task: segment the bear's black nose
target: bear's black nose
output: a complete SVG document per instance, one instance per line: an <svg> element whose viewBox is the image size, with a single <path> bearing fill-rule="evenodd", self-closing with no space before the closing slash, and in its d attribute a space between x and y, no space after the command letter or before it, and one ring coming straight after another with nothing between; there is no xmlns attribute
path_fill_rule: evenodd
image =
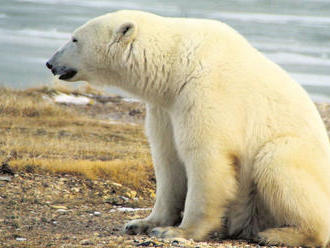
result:
<svg viewBox="0 0 330 248"><path fill-rule="evenodd" d="M46 65L48 69L52 69L52 64L51 64L48 62L47 61Z"/></svg>

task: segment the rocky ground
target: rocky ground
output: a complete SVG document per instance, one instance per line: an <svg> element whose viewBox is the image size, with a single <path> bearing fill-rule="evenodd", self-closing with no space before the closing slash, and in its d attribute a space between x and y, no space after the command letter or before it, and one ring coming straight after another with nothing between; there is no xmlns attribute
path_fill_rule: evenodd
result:
<svg viewBox="0 0 330 248"><path fill-rule="evenodd" d="M229 247L233 246L256 247L258 244L252 244L242 241L221 241L214 238L206 242L195 242L180 239L168 240L160 240L145 236L130 236L122 234L121 230L125 222L132 219L142 218L148 215L153 203L153 192L137 192L117 183L105 180L91 180L69 175L54 175L27 173L15 173L3 172L0 176L0 204L1 208L0 219L0 247L197 247Z"/></svg>
<svg viewBox="0 0 330 248"><path fill-rule="evenodd" d="M155 195L155 186L154 177L144 178L151 181L142 188L105 179L89 179L78 173L53 173L46 170L36 171L33 167L25 166L23 170L11 167L10 158L0 163L0 247L196 247L258 247L258 244L237 240L220 240L216 236L212 237L206 242L196 242L181 239L163 240L141 235L137 236L124 235L121 231L124 223L131 219L142 218L148 215L153 204ZM77 105L62 102L63 108L71 108L101 121L124 123L129 123L133 125L142 125L144 116L144 107L141 103L126 101L119 97L111 97L99 99L88 96L94 100L93 104ZM318 107L329 131L330 121L330 108L328 104L319 104Z"/></svg>
<svg viewBox="0 0 330 248"><path fill-rule="evenodd" d="M121 185L110 181L89 180L73 176L67 176L41 175L29 173L20 173L11 175L7 173L0 176L0 200L1 204L0 225L0 247L95 247L127 247L128 243L134 244L134 238L122 238L120 231L125 220L140 216L145 216L149 211L148 207L152 205L151 200L137 196L137 192ZM134 210L141 206L145 207L140 210Z"/></svg>

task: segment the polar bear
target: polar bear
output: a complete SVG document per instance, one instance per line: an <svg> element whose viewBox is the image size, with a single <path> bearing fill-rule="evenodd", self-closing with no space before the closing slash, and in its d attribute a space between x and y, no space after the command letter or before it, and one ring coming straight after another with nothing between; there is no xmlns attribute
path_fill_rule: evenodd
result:
<svg viewBox="0 0 330 248"><path fill-rule="evenodd" d="M330 228L330 158L329 140L323 123L316 108L306 93L287 73L256 50L240 34L224 23L213 20L163 17L141 11L123 10L95 18L76 30L69 41L53 55L46 66L61 79L68 81L86 80L92 83L117 86L145 101L147 105L146 132L150 142L157 183L156 200L153 210L147 218L129 222L124 229L127 234L149 233L162 238L179 237L203 240L213 231L218 231L225 237L251 239L268 244L296 246L324 246L329 242Z"/></svg>

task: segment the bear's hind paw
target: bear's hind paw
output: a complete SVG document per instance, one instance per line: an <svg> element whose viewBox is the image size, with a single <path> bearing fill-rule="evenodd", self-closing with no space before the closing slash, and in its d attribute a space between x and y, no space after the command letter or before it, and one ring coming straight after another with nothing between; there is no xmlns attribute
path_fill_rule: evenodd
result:
<svg viewBox="0 0 330 248"><path fill-rule="evenodd" d="M182 228L174 227L157 227L153 229L152 230L150 233L151 236L154 236L160 238L186 238L186 236L184 231Z"/></svg>

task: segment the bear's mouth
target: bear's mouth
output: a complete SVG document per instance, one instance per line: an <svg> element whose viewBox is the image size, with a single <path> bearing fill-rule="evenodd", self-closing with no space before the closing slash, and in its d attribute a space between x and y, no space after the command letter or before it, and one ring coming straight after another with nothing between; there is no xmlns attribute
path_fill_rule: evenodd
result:
<svg viewBox="0 0 330 248"><path fill-rule="evenodd" d="M73 69L71 69L64 71L61 75L60 73L59 79L62 80L66 80L70 79L74 76L76 75L77 71Z"/></svg>

